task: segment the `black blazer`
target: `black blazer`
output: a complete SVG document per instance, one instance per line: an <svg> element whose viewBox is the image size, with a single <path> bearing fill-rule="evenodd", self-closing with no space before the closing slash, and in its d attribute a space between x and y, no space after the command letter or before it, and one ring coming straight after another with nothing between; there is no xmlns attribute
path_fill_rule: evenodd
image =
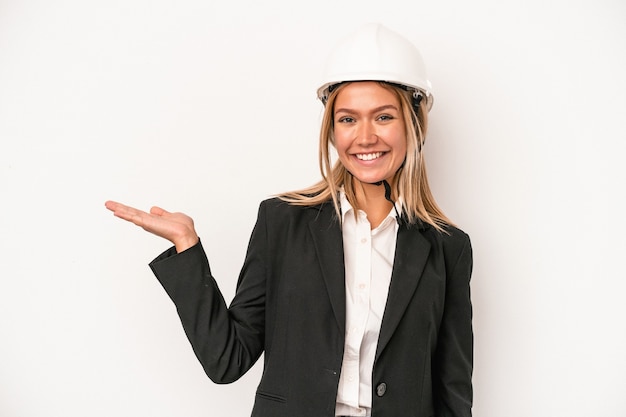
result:
<svg viewBox="0 0 626 417"><path fill-rule="evenodd" d="M160 255L149 265L175 304L186 333L208 376L216 383L229 383L241 377L264 352L264 370L256 395L252 417L333 417L344 346L345 322L345 293L342 231L331 203L313 207L297 207L272 198L261 204L233 301L227 306L212 275L201 243L179 254L173 248ZM470 281L472 258L470 241L467 234L448 226L446 235L427 225L403 225L399 228L391 283L379 338L373 372L372 417L471 417L472 391L471 383L473 339L471 322Z"/></svg>

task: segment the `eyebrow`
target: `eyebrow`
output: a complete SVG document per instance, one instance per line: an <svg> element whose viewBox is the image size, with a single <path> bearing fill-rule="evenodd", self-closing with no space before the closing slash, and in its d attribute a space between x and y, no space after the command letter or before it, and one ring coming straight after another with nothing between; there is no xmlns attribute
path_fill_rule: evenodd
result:
<svg viewBox="0 0 626 417"><path fill-rule="evenodd" d="M376 113L384 110L391 109L398 111L399 111L397 107L395 105L389 104L377 107L371 110L370 113ZM344 113L346 113L353 114L358 112L355 110L350 109L346 108L339 108L334 111L335 114L343 112Z"/></svg>

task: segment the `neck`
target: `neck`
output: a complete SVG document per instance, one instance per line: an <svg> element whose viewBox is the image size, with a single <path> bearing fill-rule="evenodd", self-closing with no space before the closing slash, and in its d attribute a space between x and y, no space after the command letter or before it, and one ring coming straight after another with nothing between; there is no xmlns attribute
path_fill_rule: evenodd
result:
<svg viewBox="0 0 626 417"><path fill-rule="evenodd" d="M385 218L393 207L393 204L385 198L385 189L382 183L379 185L364 183L354 179L354 188L359 209L363 210L366 213L372 228L377 227Z"/></svg>

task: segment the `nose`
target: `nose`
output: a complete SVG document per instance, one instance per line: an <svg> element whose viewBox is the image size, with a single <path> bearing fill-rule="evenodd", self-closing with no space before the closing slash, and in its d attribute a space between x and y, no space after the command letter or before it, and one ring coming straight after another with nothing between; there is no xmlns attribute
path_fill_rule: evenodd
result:
<svg viewBox="0 0 626 417"><path fill-rule="evenodd" d="M363 121L359 125L357 131L357 135L356 142L361 145L364 146L372 145L378 141L378 136L377 136L375 127L372 123Z"/></svg>

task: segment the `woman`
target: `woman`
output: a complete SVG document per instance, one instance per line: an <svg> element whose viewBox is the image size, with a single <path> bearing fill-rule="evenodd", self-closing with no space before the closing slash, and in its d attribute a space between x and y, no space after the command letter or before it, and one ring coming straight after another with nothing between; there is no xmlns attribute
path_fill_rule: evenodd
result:
<svg viewBox="0 0 626 417"><path fill-rule="evenodd" d="M309 188L262 201L232 304L228 308L210 271L209 264L190 217L154 207L148 213L111 201L105 204L114 214L172 242L175 246L158 257L149 265L176 305L185 331L208 376L218 384L238 380L264 352L264 372L257 390L252 416L329 416L418 417L471 416L472 339L470 289L472 258L469 236L452 225L437 206L429 190L422 151L432 97L419 52L407 40L379 25L367 25L339 45L330 59L326 79L317 94L326 106L320 137L321 182ZM335 147L339 161L331 166L330 147Z"/></svg>

